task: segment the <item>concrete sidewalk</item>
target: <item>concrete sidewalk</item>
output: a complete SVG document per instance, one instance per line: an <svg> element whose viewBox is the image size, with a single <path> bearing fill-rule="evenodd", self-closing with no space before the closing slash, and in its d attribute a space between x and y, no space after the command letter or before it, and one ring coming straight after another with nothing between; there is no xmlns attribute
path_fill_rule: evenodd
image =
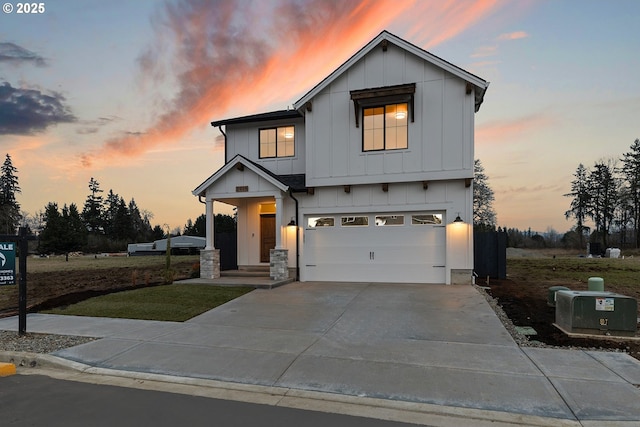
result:
<svg viewBox="0 0 640 427"><path fill-rule="evenodd" d="M640 425L640 362L622 353L518 347L483 297L471 286L346 283L295 283L271 290L257 290L183 323L95 318L33 314L28 316L27 331L100 337L97 341L56 352L54 356L100 368L141 373L159 374L185 378L198 378L252 385L399 401L484 412L485 419L502 414L511 415L512 424L561 425ZM0 329L17 330L17 318L0 319Z"/></svg>

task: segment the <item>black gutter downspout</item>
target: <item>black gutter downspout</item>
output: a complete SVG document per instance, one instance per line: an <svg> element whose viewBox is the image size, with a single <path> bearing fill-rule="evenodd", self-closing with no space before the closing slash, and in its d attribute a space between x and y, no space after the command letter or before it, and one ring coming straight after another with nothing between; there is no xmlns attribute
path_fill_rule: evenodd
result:
<svg viewBox="0 0 640 427"><path fill-rule="evenodd" d="M293 196L291 188L289 188L289 196L295 201L296 233L296 281L300 281L299 252L299 246L300 248L299 241L299 211L298 200Z"/></svg>
<svg viewBox="0 0 640 427"><path fill-rule="evenodd" d="M217 126L218 129L223 136L224 138L224 142L225 160L225 165L228 161L227 156L228 151L227 148L227 137L226 133L222 130L222 126Z"/></svg>

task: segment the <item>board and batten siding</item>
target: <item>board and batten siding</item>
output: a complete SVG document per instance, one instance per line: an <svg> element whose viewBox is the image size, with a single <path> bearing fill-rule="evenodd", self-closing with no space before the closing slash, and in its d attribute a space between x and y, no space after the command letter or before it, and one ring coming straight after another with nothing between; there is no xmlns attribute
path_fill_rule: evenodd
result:
<svg viewBox="0 0 640 427"><path fill-rule="evenodd" d="M227 125L225 131L227 135L226 157L228 161L238 154L241 155L254 162L260 164L277 175L301 174L305 173L305 126L303 118L289 120L284 120L268 121L256 123ZM278 127L295 125L295 155L292 157L260 159L259 155L259 129Z"/></svg>
<svg viewBox="0 0 640 427"><path fill-rule="evenodd" d="M363 184L374 182L400 182L428 180L469 178L473 176L473 156L474 94L467 94L465 81L418 57L390 44L387 53L378 48L371 51L312 99L313 110L306 113L306 141L307 185L316 187L332 185ZM416 82L414 122L409 122L409 136L408 149L372 152L362 152L362 125L355 127L354 105L350 98L350 90L397 85Z"/></svg>

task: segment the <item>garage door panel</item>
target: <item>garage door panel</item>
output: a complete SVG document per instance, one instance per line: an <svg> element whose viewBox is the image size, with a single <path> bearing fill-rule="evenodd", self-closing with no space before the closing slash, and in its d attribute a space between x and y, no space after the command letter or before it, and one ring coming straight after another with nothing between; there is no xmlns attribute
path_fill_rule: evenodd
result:
<svg viewBox="0 0 640 427"><path fill-rule="evenodd" d="M307 280L336 281L384 282L429 283L444 283L446 256L445 246L446 234L445 227L440 225L417 225L406 224L401 226L379 226L321 227L305 230L304 249L304 266Z"/></svg>

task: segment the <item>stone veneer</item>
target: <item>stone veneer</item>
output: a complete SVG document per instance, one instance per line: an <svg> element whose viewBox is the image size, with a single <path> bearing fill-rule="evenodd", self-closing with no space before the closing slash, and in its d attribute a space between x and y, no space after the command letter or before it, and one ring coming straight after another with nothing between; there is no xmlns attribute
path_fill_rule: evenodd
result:
<svg viewBox="0 0 640 427"><path fill-rule="evenodd" d="M200 278L207 279L216 279L220 277L220 249L206 250L200 250Z"/></svg>
<svg viewBox="0 0 640 427"><path fill-rule="evenodd" d="M283 280L289 278L288 259L288 249L270 249L270 280Z"/></svg>

